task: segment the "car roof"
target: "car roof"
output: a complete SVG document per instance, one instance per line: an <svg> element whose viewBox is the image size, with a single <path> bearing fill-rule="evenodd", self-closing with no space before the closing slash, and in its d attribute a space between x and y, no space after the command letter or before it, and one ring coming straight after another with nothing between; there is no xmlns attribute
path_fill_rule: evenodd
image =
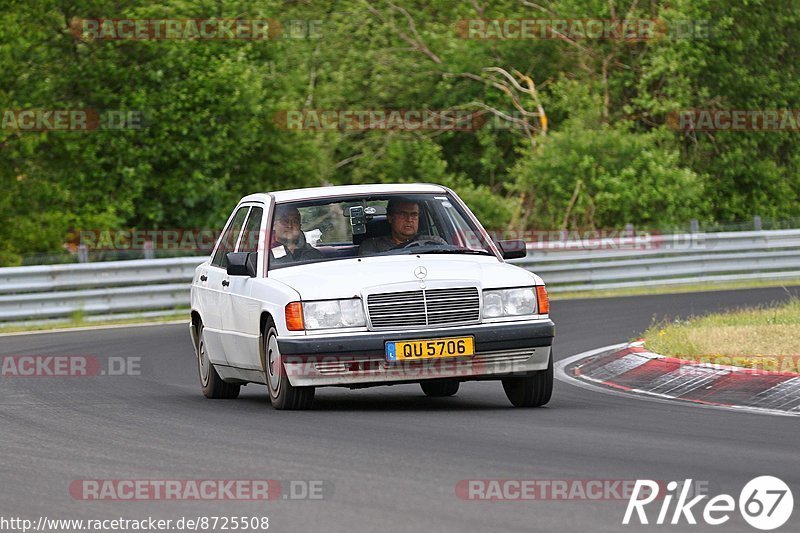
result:
<svg viewBox="0 0 800 533"><path fill-rule="evenodd" d="M299 200L352 195L381 194L398 193L402 194L421 193L446 193L447 189L440 185L421 183L411 184L371 184L318 187L276 191L269 193L277 203L288 202Z"/></svg>

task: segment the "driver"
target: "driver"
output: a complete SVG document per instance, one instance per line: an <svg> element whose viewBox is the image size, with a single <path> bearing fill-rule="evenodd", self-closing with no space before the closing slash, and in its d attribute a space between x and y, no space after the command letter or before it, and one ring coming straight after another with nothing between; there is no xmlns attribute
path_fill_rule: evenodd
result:
<svg viewBox="0 0 800 533"><path fill-rule="evenodd" d="M391 228L391 235L368 238L362 242L359 249L359 255L370 255L402 247L414 241L429 241L446 244L444 240L438 237L430 235L422 236L418 234L419 226L420 207L418 202L404 199L390 199L387 206L387 219Z"/></svg>

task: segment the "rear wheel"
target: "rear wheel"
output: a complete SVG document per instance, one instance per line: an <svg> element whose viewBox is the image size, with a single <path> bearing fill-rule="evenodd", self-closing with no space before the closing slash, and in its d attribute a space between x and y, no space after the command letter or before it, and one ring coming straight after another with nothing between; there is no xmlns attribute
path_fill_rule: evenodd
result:
<svg viewBox="0 0 800 533"><path fill-rule="evenodd" d="M270 396L271 405L276 409L282 410L287 409L298 410L311 409L315 393L315 387L298 387L292 386L288 379L284 364L277 341L277 332L274 323L271 319L267 322L263 336L264 342L265 366L266 378Z"/></svg>
<svg viewBox="0 0 800 533"><path fill-rule="evenodd" d="M545 370L537 371L534 375L525 377L504 379L502 382L505 393L510 402L516 407L538 407L546 404L551 400L553 385L553 356L551 351L547 369Z"/></svg>
<svg viewBox="0 0 800 533"><path fill-rule="evenodd" d="M204 330L202 323L198 325L197 355L199 375L203 393L207 398L216 399L234 399L238 397L240 390L240 385L223 381L218 374L214 366L210 361L207 354Z"/></svg>
<svg viewBox="0 0 800 533"><path fill-rule="evenodd" d="M427 397L446 397L455 395L459 389L460 383L457 381L428 381L420 383L422 390Z"/></svg>

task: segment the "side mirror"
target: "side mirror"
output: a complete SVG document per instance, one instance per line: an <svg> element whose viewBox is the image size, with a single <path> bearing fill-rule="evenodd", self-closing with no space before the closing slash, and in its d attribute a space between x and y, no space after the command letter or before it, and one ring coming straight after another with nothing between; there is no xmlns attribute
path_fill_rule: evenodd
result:
<svg viewBox="0 0 800 533"><path fill-rule="evenodd" d="M233 276L243 276L256 277L257 271L257 252L229 252L226 255L228 261L227 274Z"/></svg>
<svg viewBox="0 0 800 533"><path fill-rule="evenodd" d="M525 258L527 255L527 250L525 241L521 240L504 240L497 243L504 259L512 259Z"/></svg>

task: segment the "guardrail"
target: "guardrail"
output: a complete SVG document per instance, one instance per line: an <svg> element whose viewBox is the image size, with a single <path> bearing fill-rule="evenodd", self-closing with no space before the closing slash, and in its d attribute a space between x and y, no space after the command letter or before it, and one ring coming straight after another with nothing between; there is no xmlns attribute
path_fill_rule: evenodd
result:
<svg viewBox="0 0 800 533"><path fill-rule="evenodd" d="M550 291L600 290L647 286L673 285L744 280L762 280L800 278L800 230L759 231L638 236L624 236L607 240L560 240L528 244L528 257L511 262L538 273L545 281Z"/></svg>
<svg viewBox="0 0 800 533"><path fill-rule="evenodd" d="M572 240L566 234L564 239L528 243L528 257L511 262L537 273L546 281L550 292L606 289L744 280L800 279L800 230L626 236L624 232L615 238ZM61 319L79 314L96 318L129 314L164 315L189 305L189 285L195 267L205 260L206 256L94 263L0 268L0 322Z"/></svg>
<svg viewBox="0 0 800 533"><path fill-rule="evenodd" d="M189 306L189 286L194 270L207 256L160 259L0 268L0 322L68 318L77 314L102 317L124 313L147 312L149 316L168 315L175 309Z"/></svg>

